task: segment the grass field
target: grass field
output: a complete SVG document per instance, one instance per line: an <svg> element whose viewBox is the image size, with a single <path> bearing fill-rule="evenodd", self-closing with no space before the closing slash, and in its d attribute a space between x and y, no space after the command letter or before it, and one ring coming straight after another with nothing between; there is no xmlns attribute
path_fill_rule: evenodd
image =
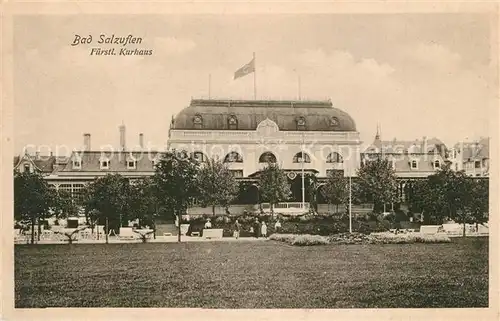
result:
<svg viewBox="0 0 500 321"><path fill-rule="evenodd" d="M220 242L169 244L49 245L15 245L15 308L42 307L196 307L219 308L374 308L417 307L488 307L488 238L456 239L446 244L370 245L331 245L308 247L295 247L273 241L263 242Z"/></svg>

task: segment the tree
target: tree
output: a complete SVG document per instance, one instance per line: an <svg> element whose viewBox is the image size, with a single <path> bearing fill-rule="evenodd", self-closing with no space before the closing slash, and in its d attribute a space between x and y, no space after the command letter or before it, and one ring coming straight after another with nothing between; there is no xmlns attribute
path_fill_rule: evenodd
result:
<svg viewBox="0 0 500 321"><path fill-rule="evenodd" d="M211 205L212 209L212 213L215 217L215 207L218 205L227 208L232 200L235 198L238 192L239 188L236 180L226 164L219 160L210 159L200 167L198 175L199 199L204 206Z"/></svg>
<svg viewBox="0 0 500 321"><path fill-rule="evenodd" d="M271 213L274 217L274 206L278 203L286 200L290 198L291 192L290 184L288 183L288 179L286 174L277 164L273 163L268 163L264 169L260 172L259 181L259 185L261 193L261 199L267 200L270 204Z"/></svg>
<svg viewBox="0 0 500 321"><path fill-rule="evenodd" d="M445 213L446 217L454 220L455 222L463 224L463 235L465 238L466 232L466 223L473 223L473 219L468 210L467 211L470 195L469 196L470 186L469 180L464 171L454 171L450 169L450 166L445 166L435 175L442 177L443 187L444 185Z"/></svg>
<svg viewBox="0 0 500 321"><path fill-rule="evenodd" d="M366 196L370 201L374 203L374 210L380 209L382 206L385 213L385 205L397 201L397 179L391 163L388 159L382 158L378 158L367 162L358 170L358 176L357 181L361 190L360 192Z"/></svg>
<svg viewBox="0 0 500 321"><path fill-rule="evenodd" d="M422 212L425 224L441 224L446 219L452 219L458 223L463 224L463 234L465 237L465 224L473 221L470 211L471 197L471 185L470 180L463 171L455 171L451 170L449 165L443 167L437 172L426 179L418 182L413 187L413 191L411 201L412 207Z"/></svg>
<svg viewBox="0 0 500 321"><path fill-rule="evenodd" d="M339 204L344 204L348 201L349 193L348 179L344 175L342 171L334 171L328 175L326 184L321 188L321 192L323 196L329 204L336 205L336 212L339 212Z"/></svg>
<svg viewBox="0 0 500 321"><path fill-rule="evenodd" d="M29 221L31 225L31 244L34 244L35 228L36 223L40 227L40 220L45 218L51 215L51 210L54 206L54 192L43 178L41 174L37 173L24 172L22 173L14 172L14 216L17 221Z"/></svg>
<svg viewBox="0 0 500 321"><path fill-rule="evenodd" d="M129 217L132 219L139 219L139 227L150 226L152 227L152 231L142 234L142 232L137 232L145 243L147 240L147 235L155 232L155 217L157 216L158 208L157 190L153 180L148 177L131 184L130 188L129 209Z"/></svg>
<svg viewBox="0 0 500 321"><path fill-rule="evenodd" d="M161 158L156 166L153 180L158 192L159 204L173 212L179 222L178 227L178 242L181 241L181 222L182 215L186 210L189 204L195 199L199 192L197 175L199 168L199 163L191 158L187 157L185 152L180 153L173 151L166 154Z"/></svg>
<svg viewBox="0 0 500 321"><path fill-rule="evenodd" d="M61 190L55 191L53 189L53 201L52 206L53 214L55 215L56 219L69 217L78 215L79 211L79 208L72 198L70 192L65 190Z"/></svg>
<svg viewBox="0 0 500 321"><path fill-rule="evenodd" d="M86 193L85 207L86 213L91 213L94 215L93 219L101 222L105 220L107 224L105 232L107 236L111 226L115 231L121 227L123 221L129 218L129 209L130 187L129 180L118 174L109 174L97 179L88 185Z"/></svg>
<svg viewBox="0 0 500 321"><path fill-rule="evenodd" d="M488 221L489 201L489 179L469 179L468 193L469 197L466 206L467 210L470 214L473 221L476 225L476 231L478 227L478 224L482 224Z"/></svg>
<svg viewBox="0 0 500 321"><path fill-rule="evenodd" d="M422 215L424 224L441 224L443 223L446 204L443 187L439 177L432 175L427 178L414 182L412 186L412 197L409 199L411 208L413 212L420 212Z"/></svg>

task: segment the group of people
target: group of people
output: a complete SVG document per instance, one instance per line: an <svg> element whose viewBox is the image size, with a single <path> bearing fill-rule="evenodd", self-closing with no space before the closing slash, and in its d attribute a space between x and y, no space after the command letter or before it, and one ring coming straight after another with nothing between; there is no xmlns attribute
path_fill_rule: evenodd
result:
<svg viewBox="0 0 500 321"><path fill-rule="evenodd" d="M255 238L259 238L259 236L266 238L268 233L267 229L267 225L265 221L260 222L256 217L255 221L250 228L250 233L252 233L253 234ZM238 239L240 234L241 228L241 224L236 219L234 227L234 236L237 240ZM278 219L275 224L275 230L278 231L281 229L281 224Z"/></svg>
<svg viewBox="0 0 500 321"><path fill-rule="evenodd" d="M266 238L268 233L267 228L268 230L267 224L263 220L261 223L257 217L254 222L250 228L250 233L252 233L255 238L264 237ZM239 238L242 227L238 220L236 219L234 226L234 232L233 236L237 239ZM281 228L281 224L279 220L277 220L274 225L275 231L279 232ZM212 228L212 224L210 219L208 219L205 224L203 228L208 229Z"/></svg>

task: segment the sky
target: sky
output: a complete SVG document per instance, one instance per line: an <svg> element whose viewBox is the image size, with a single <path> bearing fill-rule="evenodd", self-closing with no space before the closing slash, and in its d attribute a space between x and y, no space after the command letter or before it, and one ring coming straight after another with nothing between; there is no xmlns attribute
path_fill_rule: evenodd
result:
<svg viewBox="0 0 500 321"><path fill-rule="evenodd" d="M410 140L437 137L450 146L459 141L489 135L490 112L496 105L496 63L489 18L481 14L387 14L221 15L145 15L15 16L14 24L14 153L21 153L24 146L47 146L62 153L60 146L77 150L83 146L82 133L91 133L93 150L105 145L119 146L119 125L123 122L127 129L127 145L138 145L138 135L142 132L148 145L164 148L171 118L190 103L191 98L208 98L208 74L211 74L211 98L253 99L253 76L247 76L233 81L234 72L256 55L257 95L259 99L297 99L299 74L302 99L331 99L335 107L342 109L353 117L364 143L372 142L379 122L383 140ZM90 47L112 48L96 43L100 34L123 36L131 35L143 38L142 44L126 47L153 50L151 56L90 56ZM71 46L76 34L93 37L92 45ZM41 147L43 154L48 147Z"/></svg>

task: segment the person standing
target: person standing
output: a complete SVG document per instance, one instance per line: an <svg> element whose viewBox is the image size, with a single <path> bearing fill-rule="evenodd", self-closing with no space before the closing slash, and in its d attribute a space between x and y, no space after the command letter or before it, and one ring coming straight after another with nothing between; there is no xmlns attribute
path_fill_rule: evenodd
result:
<svg viewBox="0 0 500 321"><path fill-rule="evenodd" d="M274 227L275 231L278 233L280 232L281 228L281 224L279 220L280 219L278 219L275 224Z"/></svg>
<svg viewBox="0 0 500 321"><path fill-rule="evenodd" d="M261 229L261 235L265 238L267 238L267 226L265 222L262 222Z"/></svg>
<svg viewBox="0 0 500 321"><path fill-rule="evenodd" d="M237 219L236 218L235 224L235 228L234 235L237 240L239 238L241 226Z"/></svg>
<svg viewBox="0 0 500 321"><path fill-rule="evenodd" d="M254 224L254 234L255 238L258 238L259 237L260 229L260 223L257 217Z"/></svg>

